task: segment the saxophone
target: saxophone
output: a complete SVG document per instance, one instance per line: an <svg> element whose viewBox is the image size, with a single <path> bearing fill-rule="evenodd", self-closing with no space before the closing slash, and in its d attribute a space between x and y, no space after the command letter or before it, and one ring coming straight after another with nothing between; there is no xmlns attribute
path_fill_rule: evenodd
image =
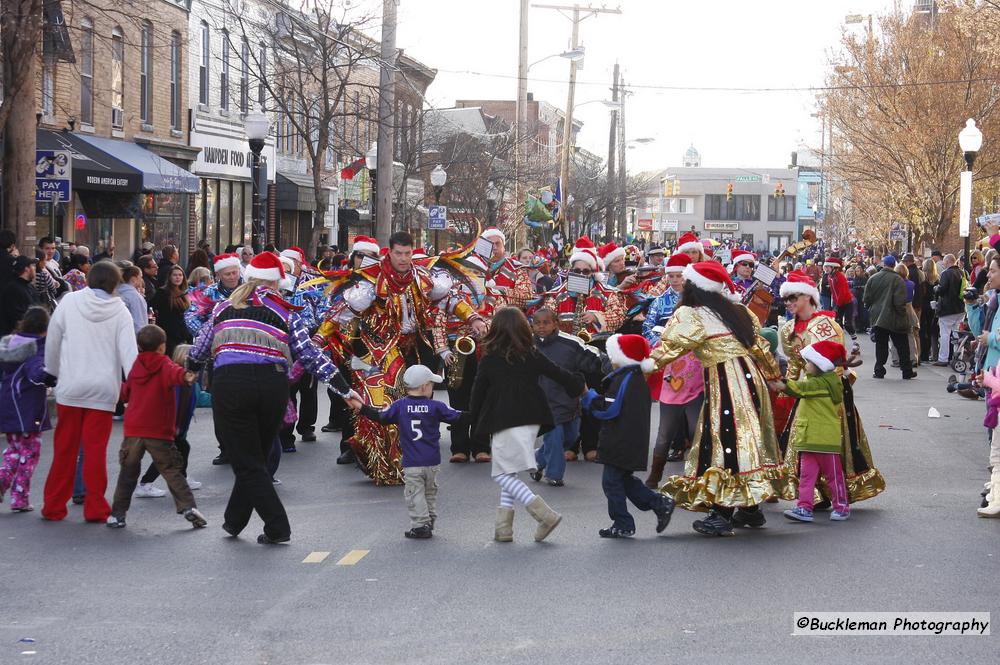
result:
<svg viewBox="0 0 1000 665"><path fill-rule="evenodd" d="M577 336L586 344L592 340L592 336L586 328L586 325L583 323L582 318L586 310L586 302L587 296L584 294L577 294L573 322L573 334Z"/></svg>
<svg viewBox="0 0 1000 665"><path fill-rule="evenodd" d="M455 350L457 357L455 361L447 367L447 375L448 387L454 390L459 388L463 385L465 367L468 357L476 351L476 342L471 336L459 336L455 342Z"/></svg>

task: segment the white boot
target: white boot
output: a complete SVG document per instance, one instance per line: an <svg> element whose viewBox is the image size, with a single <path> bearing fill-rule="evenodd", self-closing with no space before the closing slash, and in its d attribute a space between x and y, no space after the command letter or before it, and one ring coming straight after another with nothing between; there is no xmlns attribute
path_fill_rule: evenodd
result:
<svg viewBox="0 0 1000 665"><path fill-rule="evenodd" d="M981 508L977 509L977 514L981 517L992 518L996 518L1000 517L1000 469L995 469L991 477L990 490L986 497L988 504L985 508Z"/></svg>

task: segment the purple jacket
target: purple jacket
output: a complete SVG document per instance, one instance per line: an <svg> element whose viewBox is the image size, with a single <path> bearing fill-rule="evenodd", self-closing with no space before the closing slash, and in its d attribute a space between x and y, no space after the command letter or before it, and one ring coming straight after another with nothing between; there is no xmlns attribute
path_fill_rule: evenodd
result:
<svg viewBox="0 0 1000 665"><path fill-rule="evenodd" d="M51 429L48 410L46 387L43 382L44 368L45 337L16 333L0 339L0 431L6 433L39 432Z"/></svg>

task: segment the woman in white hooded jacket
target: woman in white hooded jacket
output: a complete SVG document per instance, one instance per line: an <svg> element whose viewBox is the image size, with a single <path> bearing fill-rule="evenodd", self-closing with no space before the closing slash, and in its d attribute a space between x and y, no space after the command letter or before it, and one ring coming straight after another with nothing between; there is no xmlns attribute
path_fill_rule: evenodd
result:
<svg viewBox="0 0 1000 665"><path fill-rule="evenodd" d="M45 484L42 517L48 520L63 520L67 514L67 502L71 499L77 456L82 443L84 453L83 473L86 490L84 517L89 522L105 522L111 510L105 496L107 481L106 449L112 428L112 417L120 393L122 376L127 374L137 356L137 348L132 319L123 302L114 294L121 282L121 271L109 260L96 263L87 276L88 288L68 294L61 300L50 321L45 354L45 370L57 383L55 391L58 419L54 435L53 461Z"/></svg>

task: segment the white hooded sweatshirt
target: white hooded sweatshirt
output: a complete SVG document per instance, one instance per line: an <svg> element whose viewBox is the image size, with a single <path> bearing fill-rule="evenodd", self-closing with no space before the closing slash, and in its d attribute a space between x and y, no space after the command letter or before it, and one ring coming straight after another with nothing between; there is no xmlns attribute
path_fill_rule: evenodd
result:
<svg viewBox="0 0 1000 665"><path fill-rule="evenodd" d="M55 309L49 325L45 352L46 371L58 378L55 394L57 404L68 406L114 412L119 397L123 373L126 377L137 356L137 344L131 315L120 298L87 288L66 295Z"/></svg>

